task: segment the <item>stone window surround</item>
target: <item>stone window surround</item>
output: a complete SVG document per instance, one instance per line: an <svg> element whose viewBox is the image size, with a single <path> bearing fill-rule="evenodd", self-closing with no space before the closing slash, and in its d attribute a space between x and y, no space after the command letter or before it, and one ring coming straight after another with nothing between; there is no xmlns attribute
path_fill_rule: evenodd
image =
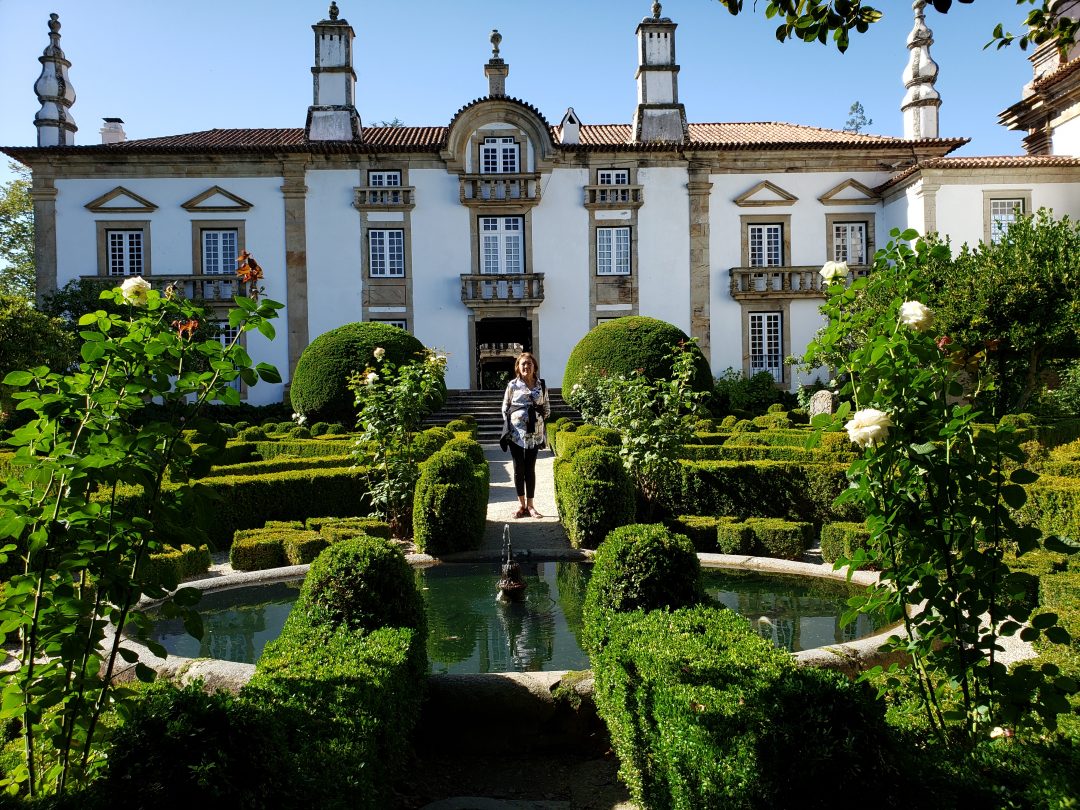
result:
<svg viewBox="0 0 1080 810"><path fill-rule="evenodd" d="M632 277L637 275L637 229L631 226L627 221L619 220L600 220L591 227L592 236L591 257L591 265L593 269L593 275L602 278ZM628 229L630 238L629 249L629 267L626 273L615 272L601 273L598 261L599 247L598 242L600 229L620 229L622 228ZM616 243L613 235L611 244L612 268L616 267L617 263L615 259Z"/></svg>
<svg viewBox="0 0 1080 810"><path fill-rule="evenodd" d="M412 299L413 275L410 271L412 252L412 239L411 216L409 211L402 211L400 219L384 219L376 212L360 211L361 266L360 271L364 293L362 297L362 321L378 320L379 313L371 311L374 307L397 306L402 308L397 319L413 322ZM404 274L400 276L371 276L370 249L369 232L373 230L399 230L403 232L403 250Z"/></svg>
<svg viewBox="0 0 1080 810"><path fill-rule="evenodd" d="M778 214L776 215L740 215L741 249L741 267L750 267L749 226L759 224L779 224L782 228L782 249L783 253L780 267L791 266L791 214ZM768 271L767 266L762 271Z"/></svg>
<svg viewBox="0 0 1080 810"><path fill-rule="evenodd" d="M530 172L529 140L526 134L515 126L511 128L482 127L472 133L469 143L469 157L472 164L471 170L465 173L476 175L484 174L482 160L482 149L485 139L490 137L501 138L513 138L518 148L518 171L511 174L526 174Z"/></svg>
<svg viewBox="0 0 1080 810"><path fill-rule="evenodd" d="M767 301L740 301L741 314L742 370L744 377L750 377L750 340L749 317L751 313L779 313L781 317L781 359L782 379L774 383L778 389L787 390L790 383L790 367L782 361L788 356L791 344L790 327L790 299L775 299Z"/></svg>
<svg viewBox="0 0 1080 810"><path fill-rule="evenodd" d="M205 275L203 264L203 255L202 234L203 230L237 230L237 247L238 255L246 249L246 220L235 219L237 220L191 220L192 246L192 275Z"/></svg>
<svg viewBox="0 0 1080 810"><path fill-rule="evenodd" d="M597 216L600 211L589 209L589 255L588 259L590 328L595 326L605 318L626 316L639 314L638 225L638 208L630 208L628 217L621 218ZM629 227L631 236L630 247L630 275L601 275L597 273L597 229L607 227ZM618 310L618 315L613 315L614 310L600 310L599 305L612 306L611 302L602 302L600 293L603 287L611 287L617 285L629 287L629 301L619 301L630 306L625 310ZM592 178L595 179L595 172L591 170ZM635 179L632 173L631 182Z"/></svg>
<svg viewBox="0 0 1080 810"><path fill-rule="evenodd" d="M101 276L110 277L109 270L108 232L121 230L128 231L142 231L142 253L143 277L152 275L151 255L152 256L150 239L151 231L149 220L95 220L97 255L97 273Z"/></svg>
<svg viewBox="0 0 1080 810"><path fill-rule="evenodd" d="M825 221L825 227L826 261L834 259L834 224L859 223L865 226L866 243L865 250L866 264L853 266L866 266L872 263L876 249L875 216L871 213L845 213L843 214L826 214Z"/></svg>
<svg viewBox="0 0 1080 810"><path fill-rule="evenodd" d="M381 279L404 279L408 274L408 250L404 222L377 222L368 224L363 230L365 274L364 278L366 284ZM386 242L384 256L387 272L379 275L372 275L371 232L395 231L402 233L402 264L400 273L392 272L389 261L389 241Z"/></svg>
<svg viewBox="0 0 1080 810"><path fill-rule="evenodd" d="M1021 200L1023 204L1021 214L1028 215L1032 213L1032 193L1031 188L1025 189L999 189L983 191L983 244L991 244L991 200Z"/></svg>
<svg viewBox="0 0 1080 810"><path fill-rule="evenodd" d="M472 274L483 274L481 241L482 235L480 220L484 218L494 218L517 217L522 219L522 262L523 274L530 274L534 266L533 257L533 241L531 237L532 217L532 207L518 207L510 206L487 209L470 217L471 268L468 272Z"/></svg>

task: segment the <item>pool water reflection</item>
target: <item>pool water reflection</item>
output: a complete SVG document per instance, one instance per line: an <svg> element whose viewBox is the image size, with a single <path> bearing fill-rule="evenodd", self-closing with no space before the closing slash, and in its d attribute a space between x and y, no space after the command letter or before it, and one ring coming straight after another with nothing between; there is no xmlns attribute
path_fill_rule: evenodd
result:
<svg viewBox="0 0 1080 810"><path fill-rule="evenodd" d="M495 599L495 584L499 577L499 564L448 564L417 570L417 585L425 599L428 621L428 653L433 673L469 674L473 673L587 669L590 661L580 647L582 602L591 567L576 562L523 562L522 570L528 584L524 600L512 604ZM865 615L845 628L838 622L854 586L829 580L705 569L703 575L705 589L713 599L747 617L758 632L778 646L793 651L854 640L871 634L878 625ZM277 637L299 592L300 581L237 588L204 595L200 605L205 631L201 642L187 635L178 620L157 621L154 637L172 654L187 657L206 657L250 663L257 660L267 642Z"/></svg>

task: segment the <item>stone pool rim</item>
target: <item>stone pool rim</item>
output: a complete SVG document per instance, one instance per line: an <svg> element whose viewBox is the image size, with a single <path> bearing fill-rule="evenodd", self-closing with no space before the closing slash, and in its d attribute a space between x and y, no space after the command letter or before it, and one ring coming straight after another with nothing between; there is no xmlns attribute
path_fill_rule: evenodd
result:
<svg viewBox="0 0 1080 810"><path fill-rule="evenodd" d="M144 645L129 637L125 645L138 655L138 661L158 672L158 677L184 684L201 678L208 690L223 688L236 693L254 676L256 665L205 658L194 659L173 655L163 659L155 655ZM895 624L874 635L854 641L809 649L791 654L797 665L833 669L853 677L872 667L907 660L901 651L883 652L880 648L897 630ZM818 564L761 557L699 553L698 558L703 568L717 568L783 575L814 577L865 586L877 584L878 572L856 571L849 576L846 568L834 570L829 563ZM235 572L181 583L181 587L194 587L209 593L260 584L269 584L304 579L310 565L295 565L249 572ZM414 567L428 567L445 563L498 562L501 556L496 552L466 552L437 558L424 554L406 554L406 560ZM590 561L594 555L591 550L567 549L533 550L529 557L530 561ZM447 679L501 678L513 683L519 673L479 673L468 675L432 674L430 678ZM133 679L136 663L119 668L113 680L124 681ZM136 607L140 610L153 609L165 600L143 600ZM567 673L560 671L544 673L558 680Z"/></svg>

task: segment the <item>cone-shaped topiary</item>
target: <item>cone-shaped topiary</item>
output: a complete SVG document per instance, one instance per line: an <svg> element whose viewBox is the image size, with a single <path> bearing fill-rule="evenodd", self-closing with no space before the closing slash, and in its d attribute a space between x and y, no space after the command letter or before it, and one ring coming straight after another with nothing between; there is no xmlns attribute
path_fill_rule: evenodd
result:
<svg viewBox="0 0 1080 810"><path fill-rule="evenodd" d="M290 396L293 409L307 417L309 422L322 421L354 425L356 420L353 394L347 386L348 376L374 364L374 351L378 346L386 350L385 360L398 365L416 360L426 351L421 341L404 330L384 323L363 322L347 324L322 334L309 344L300 357L293 375Z"/></svg>
<svg viewBox="0 0 1080 810"><path fill-rule="evenodd" d="M687 335L677 327L664 321L642 316L627 316L603 323L589 331L575 346L566 363L562 385L563 396L574 405L574 384L588 385L589 379L599 375L614 376L618 375L629 376L639 369L650 379L662 379L671 376L671 362L665 359L680 342L688 339ZM712 391L713 382L708 360L697 350L698 360L693 386L696 391Z"/></svg>

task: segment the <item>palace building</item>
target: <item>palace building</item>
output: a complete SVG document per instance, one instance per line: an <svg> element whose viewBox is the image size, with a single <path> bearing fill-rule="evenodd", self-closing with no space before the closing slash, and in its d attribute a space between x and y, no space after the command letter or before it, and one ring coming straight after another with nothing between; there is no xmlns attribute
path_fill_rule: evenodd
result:
<svg viewBox="0 0 1080 810"><path fill-rule="evenodd" d="M328 18L314 24L313 99L302 128L214 130L128 141L120 119L105 119L99 144L77 146L71 109L74 98L55 14L38 81L37 146L1 150L32 169L39 295L79 278L142 276L158 287L178 281L188 295L225 305L241 290L233 274L237 253L248 249L265 269L268 295L286 304L276 341L245 335L253 359L277 364L287 382L301 352L319 334L351 321L382 321L400 326L449 354L448 387L480 388L507 369L518 346L540 353L547 381L558 388L567 356L584 333L604 320L639 314L670 321L698 340L716 374L729 366L749 374L765 371L788 390L806 381L783 360L801 352L821 323L821 264L842 259L858 272L895 227L947 234L955 244L994 240L1016 215L1045 207L1076 217L1080 207L1080 61L1044 45L1031 56L1036 74L1018 102L1001 114L1002 124L1028 132L1025 156L949 157L966 139L938 137L939 95L922 0L916 0L904 76L903 139L781 123L692 123L679 97L675 23L658 4L636 25L637 105L630 123L583 124L571 107L555 125L539 109L507 93L508 66L497 31L485 65L488 95L464 104L449 122L431 126L365 127L355 107L354 30L332 2ZM255 405L281 400L283 387L263 384L243 393Z"/></svg>

